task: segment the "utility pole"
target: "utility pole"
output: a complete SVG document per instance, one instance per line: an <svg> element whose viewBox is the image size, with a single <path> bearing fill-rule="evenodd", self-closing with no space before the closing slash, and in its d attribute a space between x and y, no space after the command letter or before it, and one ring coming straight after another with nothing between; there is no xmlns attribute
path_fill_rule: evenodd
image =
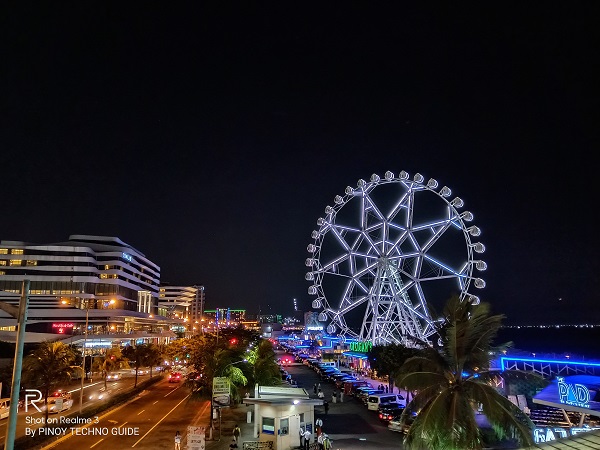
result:
<svg viewBox="0 0 600 450"><path fill-rule="evenodd" d="M80 398L80 402L79 413L82 414L83 404L84 379L86 375L85 364L86 354L85 356L88 333L89 317L89 297L86 301L86 313L85 328L84 341L82 349L82 368L81 381ZM93 357L91 361L93 363Z"/></svg>
<svg viewBox="0 0 600 450"><path fill-rule="evenodd" d="M14 450L14 445L16 430L21 377L23 354L25 335L25 327L27 319L30 284L30 280L24 280L22 284L21 297L18 309L15 307L4 302L0 302L0 308L18 320L18 325L15 348L15 352L10 402L7 432L4 447L5 450Z"/></svg>

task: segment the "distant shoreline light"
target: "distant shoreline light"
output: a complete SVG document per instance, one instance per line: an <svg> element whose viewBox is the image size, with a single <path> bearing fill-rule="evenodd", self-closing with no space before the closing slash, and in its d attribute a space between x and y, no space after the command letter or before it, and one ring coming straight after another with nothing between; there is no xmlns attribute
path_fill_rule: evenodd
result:
<svg viewBox="0 0 600 450"><path fill-rule="evenodd" d="M518 329L523 328L566 328L568 327L573 328L591 328L600 327L600 324L551 324L549 325L504 325L500 328Z"/></svg>

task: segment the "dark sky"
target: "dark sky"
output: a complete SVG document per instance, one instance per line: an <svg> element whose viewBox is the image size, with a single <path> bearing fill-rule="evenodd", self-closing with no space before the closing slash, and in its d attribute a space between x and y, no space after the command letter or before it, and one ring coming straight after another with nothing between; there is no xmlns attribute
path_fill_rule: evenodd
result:
<svg viewBox="0 0 600 450"><path fill-rule="evenodd" d="M260 8L247 1L216 9L203 2L181 2L88 2L29 4L6 10L2 20L2 62L0 70L2 117L0 128L2 187L0 238L41 243L64 241L71 233L119 236L161 266L163 282L206 285L208 305L289 312L295 297L304 309L310 306L304 263L316 220L346 186L384 171L421 173L451 187L473 213L486 247L486 288L480 295L513 323L600 322L597 214L599 132L599 48L598 9L595 2L504 3L497 7L454 4L381 8L355 2L332 5L282 2Z"/></svg>

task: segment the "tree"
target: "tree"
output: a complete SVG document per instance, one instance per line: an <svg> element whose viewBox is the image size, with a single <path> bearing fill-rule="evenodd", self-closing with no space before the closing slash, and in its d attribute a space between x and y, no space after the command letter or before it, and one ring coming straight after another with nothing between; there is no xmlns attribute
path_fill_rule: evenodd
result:
<svg viewBox="0 0 600 450"><path fill-rule="evenodd" d="M267 340L262 340L258 345L249 359L252 363L253 368L252 377L254 383L258 383L259 385L270 386L281 384L281 377L279 367L275 361L275 354L271 342Z"/></svg>
<svg viewBox="0 0 600 450"><path fill-rule="evenodd" d="M41 390L44 399L45 411L45 424L48 420L48 398L53 388L61 383L69 381L74 370L71 366L75 359L75 355L70 347L60 342L42 342L40 346L24 359L23 364L23 377L25 382L29 385Z"/></svg>
<svg viewBox="0 0 600 450"><path fill-rule="evenodd" d="M165 359L172 361L181 361L185 360L186 356L194 345L194 339L176 339L167 345L164 349L164 355Z"/></svg>
<svg viewBox="0 0 600 450"><path fill-rule="evenodd" d="M439 349L427 347L419 351L418 355L407 360L400 371L404 374L399 384L418 392L402 414L402 420L406 422L412 414L417 414L405 438L406 448L479 449L484 445L482 433L476 421L475 408L480 404L498 439L510 437L527 446L532 444L531 420L506 398L499 393L488 381L492 375L489 370L493 342L504 315L490 315L489 305L484 303L477 305L454 296L447 303L444 310L444 321L439 331L443 346Z"/></svg>
<svg viewBox="0 0 600 450"><path fill-rule="evenodd" d="M148 346L146 358L143 365L149 366L150 370L150 377L154 376L153 375L153 368L158 365L162 364L162 353L160 348L155 344L150 343Z"/></svg>
<svg viewBox="0 0 600 450"><path fill-rule="evenodd" d="M150 349L149 344L142 344L134 346L127 346L122 352L123 356L129 360L129 362L134 362L135 374L135 378L134 387L138 386L137 385L138 377L138 372L139 368L145 364L148 359L149 355L152 350Z"/></svg>
<svg viewBox="0 0 600 450"><path fill-rule="evenodd" d="M112 347L106 351L105 355L93 359L92 371L100 371L104 383L105 391L107 388L107 377L110 372L116 369L120 368L123 358L120 349L116 347Z"/></svg>
<svg viewBox="0 0 600 450"><path fill-rule="evenodd" d="M368 356L370 367L376 371L378 375L388 376L390 389L393 389L396 380L399 375L399 370L406 360L407 360L416 354L416 349L406 347L400 344L389 344L391 345L379 346L381 345L375 346L368 352Z"/></svg>

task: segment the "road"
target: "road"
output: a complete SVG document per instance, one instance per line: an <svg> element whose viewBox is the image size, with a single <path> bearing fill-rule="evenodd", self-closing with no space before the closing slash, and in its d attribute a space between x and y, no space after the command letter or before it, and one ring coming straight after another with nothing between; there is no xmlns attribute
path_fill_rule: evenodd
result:
<svg viewBox="0 0 600 450"><path fill-rule="evenodd" d="M140 450L172 449L175 432L180 431L184 437L188 425L197 424L208 419L209 402L190 402L189 391L177 383L170 384L164 379L150 388L141 395L82 426L65 424L61 426L66 428L64 437L44 448L67 448L75 450L86 449L117 449L132 448Z"/></svg>
<svg viewBox="0 0 600 450"><path fill-rule="evenodd" d="M83 408L94 405L106 400L112 396L125 392L133 387L135 379L134 375L126 375L120 380L107 382L105 387L104 381L86 382L84 385ZM16 437L24 436L26 428L35 429L43 425L42 420L45 414L38 412L34 405L27 405L27 410L20 408L18 415ZM61 390L70 394L73 401L73 405L71 409L62 412L58 414L50 414L51 418L73 415L79 413L79 405L81 386L79 381L61 388ZM2 419L0 422L0 442L4 442L6 434L8 419ZM138 376L138 383L149 378L149 375ZM41 408L43 401L36 404Z"/></svg>

